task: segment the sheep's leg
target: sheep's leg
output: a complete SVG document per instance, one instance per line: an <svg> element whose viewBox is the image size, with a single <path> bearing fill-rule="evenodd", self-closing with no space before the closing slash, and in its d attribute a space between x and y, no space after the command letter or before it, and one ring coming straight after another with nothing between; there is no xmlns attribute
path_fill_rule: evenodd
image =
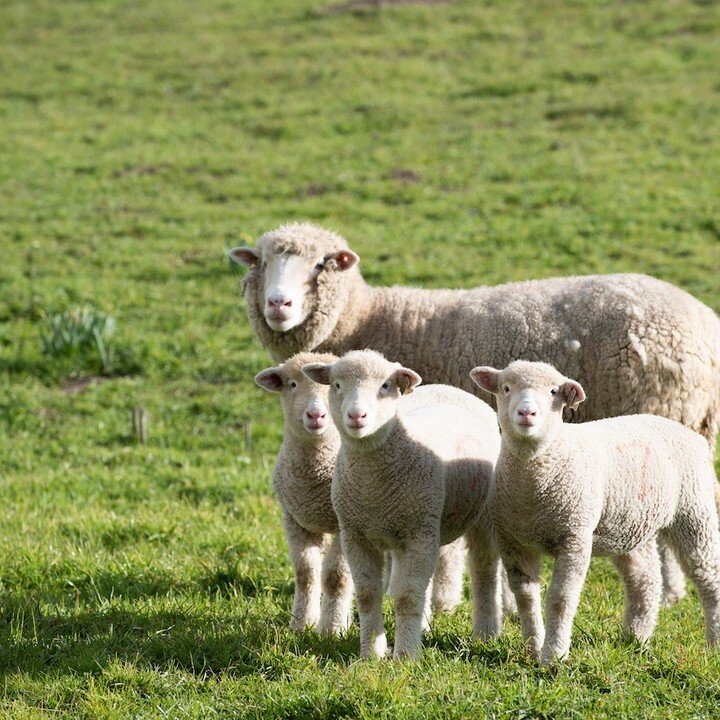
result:
<svg viewBox="0 0 720 720"><path fill-rule="evenodd" d="M517 615L518 609L515 597L510 587L506 570L503 564L501 562L501 576L500 574L501 586L502 608L503 615L510 616Z"/></svg>
<svg viewBox="0 0 720 720"><path fill-rule="evenodd" d="M450 612L461 603L463 598L463 580L467 554L465 539L461 537L455 541L441 547L438 560L433 577L432 590L432 611L437 612Z"/></svg>
<svg viewBox="0 0 720 720"><path fill-rule="evenodd" d="M393 561L397 566L397 580L394 601L396 626L393 659L416 658L420 653L423 617L426 612L430 581L434 569L437 563L439 549L436 538L416 540L403 551L394 553Z"/></svg>
<svg viewBox="0 0 720 720"><path fill-rule="evenodd" d="M284 513L283 520L290 552L290 556L295 572L295 587L290 626L293 630L300 631L307 627L311 627L317 625L320 615L320 600L321 590L320 577L323 555L323 535L310 532L301 527L289 514Z"/></svg>
<svg viewBox="0 0 720 720"><path fill-rule="evenodd" d="M653 540L627 554L612 558L613 562L624 582L626 599L623 628L627 634L642 642L648 640L653 633L657 620L662 593L662 579L657 542Z"/></svg>
<svg viewBox="0 0 720 720"><path fill-rule="evenodd" d="M698 512L677 519L674 525L667 533L678 554L683 567L696 586L704 612L706 641L711 646L720 644L720 536L717 513L704 513L705 517L700 517Z"/></svg>
<svg viewBox="0 0 720 720"><path fill-rule="evenodd" d="M671 547L666 542L659 538L658 541L658 548L660 553L662 577L662 604L665 606L671 606L675 604L685 596L686 592L686 587L685 578L682 568Z"/></svg>
<svg viewBox="0 0 720 720"><path fill-rule="evenodd" d="M579 601L580 595L589 566L591 554L591 542L576 545L572 549L557 555L555 562L551 582L547 592L546 603L546 635L540 656L541 663L547 665L566 657L569 651L573 620Z"/></svg>
<svg viewBox="0 0 720 720"><path fill-rule="evenodd" d="M536 554L530 554L519 548L515 548L511 542L499 539L499 545L503 563L507 573L508 583L515 597L523 638L527 645L532 657L539 660L544 638L544 629L541 609L540 594L541 557Z"/></svg>
<svg viewBox="0 0 720 720"><path fill-rule="evenodd" d="M322 569L322 588L323 594L320 617L319 631L324 634L336 634L347 629L351 623L351 609L353 584L349 566L342 551L339 533L333 537L332 542L326 553Z"/></svg>
<svg viewBox="0 0 720 720"><path fill-rule="evenodd" d="M473 638L485 640L499 635L502 627L501 565L498 552L491 538L483 528L477 524L466 533L473 599Z"/></svg>
<svg viewBox="0 0 720 720"><path fill-rule="evenodd" d="M340 534L343 551L349 565L355 587L360 626L360 653L362 658L383 657L387 654L387 643L383 623L382 607L383 591L383 555L362 538L342 529Z"/></svg>

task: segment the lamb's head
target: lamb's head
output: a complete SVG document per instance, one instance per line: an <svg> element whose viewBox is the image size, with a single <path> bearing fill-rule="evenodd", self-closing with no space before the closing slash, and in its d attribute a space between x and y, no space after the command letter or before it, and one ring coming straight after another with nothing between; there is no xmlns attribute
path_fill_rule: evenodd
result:
<svg viewBox="0 0 720 720"><path fill-rule="evenodd" d="M545 363L517 360L502 370L483 366L474 368L469 375L479 387L497 396L498 420L503 433L510 438L527 438L539 441L551 435L562 421L563 406L574 409L585 400L585 394L581 385L576 381L565 377L552 366Z"/></svg>
<svg viewBox="0 0 720 720"><path fill-rule="evenodd" d="M357 439L371 437L395 417L397 412L397 402L402 395L410 393L422 380L417 373L396 363L390 362L377 352L365 350L349 352L334 363L314 363L303 367L303 373L316 382L331 386L329 398L331 415L338 429L343 436Z"/></svg>
<svg viewBox="0 0 720 720"><path fill-rule="evenodd" d="M325 354L299 353L281 365L265 369L255 376L255 382L266 390L280 394L285 421L286 431L301 437L307 435L319 436L326 432L331 423L328 413L328 387L311 380L302 373L302 367L310 363L331 363L337 360L336 356Z"/></svg>
<svg viewBox="0 0 720 720"><path fill-rule="evenodd" d="M334 328L345 306L351 280L358 277L358 256L347 248L346 241L336 234L310 223L291 223L262 235L255 248L239 247L229 250L229 257L250 269L244 280L243 289L253 330L265 347L272 350L279 345L293 348L290 353L274 352L276 356L315 349L327 338Z"/></svg>

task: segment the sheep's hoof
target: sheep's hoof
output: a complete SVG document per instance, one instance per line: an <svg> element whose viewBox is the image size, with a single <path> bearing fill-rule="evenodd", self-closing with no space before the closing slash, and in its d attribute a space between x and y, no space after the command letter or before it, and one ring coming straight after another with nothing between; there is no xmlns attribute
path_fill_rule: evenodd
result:
<svg viewBox="0 0 720 720"><path fill-rule="evenodd" d="M660 604L664 607L670 607L676 604L685 597L687 591L683 588L681 591L680 589L674 590L665 590Z"/></svg>

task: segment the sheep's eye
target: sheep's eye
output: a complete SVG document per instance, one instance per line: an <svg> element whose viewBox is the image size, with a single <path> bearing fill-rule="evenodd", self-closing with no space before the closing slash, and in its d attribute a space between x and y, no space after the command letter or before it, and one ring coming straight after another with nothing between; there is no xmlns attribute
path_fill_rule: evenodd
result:
<svg viewBox="0 0 720 720"><path fill-rule="evenodd" d="M290 381L289 384L290 389L294 389L297 387L297 383L294 381Z"/></svg>
<svg viewBox="0 0 720 720"><path fill-rule="evenodd" d="M557 395L558 391L558 389L557 388L554 388L550 390L552 395Z"/></svg>
<svg viewBox="0 0 720 720"><path fill-rule="evenodd" d="M508 385L503 385L503 390L505 394L508 394L510 391L510 389Z"/></svg>
<svg viewBox="0 0 720 720"><path fill-rule="evenodd" d="M387 381L382 384L382 389L386 391L390 389L390 383L391 382Z"/></svg>
<svg viewBox="0 0 720 720"><path fill-rule="evenodd" d="M334 385L334 386L336 389L340 389L340 385L339 382L335 382Z"/></svg>
<svg viewBox="0 0 720 720"><path fill-rule="evenodd" d="M323 269L325 264L324 260L319 260L315 265L315 270L319 271Z"/></svg>

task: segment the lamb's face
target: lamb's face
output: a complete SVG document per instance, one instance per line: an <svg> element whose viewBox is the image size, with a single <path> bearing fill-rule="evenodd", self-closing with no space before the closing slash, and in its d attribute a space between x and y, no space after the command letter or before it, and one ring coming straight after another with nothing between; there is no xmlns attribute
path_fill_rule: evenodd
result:
<svg viewBox="0 0 720 720"><path fill-rule="evenodd" d="M329 286L327 275L350 270L358 261L358 256L350 250L344 248L344 241L338 236L313 225L295 224L282 227L265 235L259 240L257 248L236 248L230 251L230 258L252 269L247 279L254 294L252 300L261 312L268 327L274 332L285 333L301 325L320 308L331 307L333 299L341 303L341 298L318 297L325 294L320 290Z"/></svg>
<svg viewBox="0 0 720 720"><path fill-rule="evenodd" d="M396 416L397 402L402 395L410 392L422 379L413 371L386 360L379 354L372 351L355 351L347 354L335 363L324 365L315 364L304 367L303 372L315 381L327 383L330 387L329 403L332 417L339 431L346 436L357 439L370 437Z"/></svg>
<svg viewBox="0 0 720 720"><path fill-rule="evenodd" d="M580 384L563 376L553 367L544 363L515 361L502 371L486 367L479 367L471 371L471 377L482 388L496 395L498 410L498 420L503 432L513 437L540 439L551 433L553 429L562 422L562 412L565 405L576 408L586 397Z"/></svg>
<svg viewBox="0 0 720 720"><path fill-rule="evenodd" d="M295 434L305 432L318 437L326 432L330 424L328 408L328 387L312 381L302 373L301 368L309 361L321 359L334 359L333 356L314 355L305 353L295 356L282 365L264 370L255 377L255 382L264 389L280 394L286 424Z"/></svg>

